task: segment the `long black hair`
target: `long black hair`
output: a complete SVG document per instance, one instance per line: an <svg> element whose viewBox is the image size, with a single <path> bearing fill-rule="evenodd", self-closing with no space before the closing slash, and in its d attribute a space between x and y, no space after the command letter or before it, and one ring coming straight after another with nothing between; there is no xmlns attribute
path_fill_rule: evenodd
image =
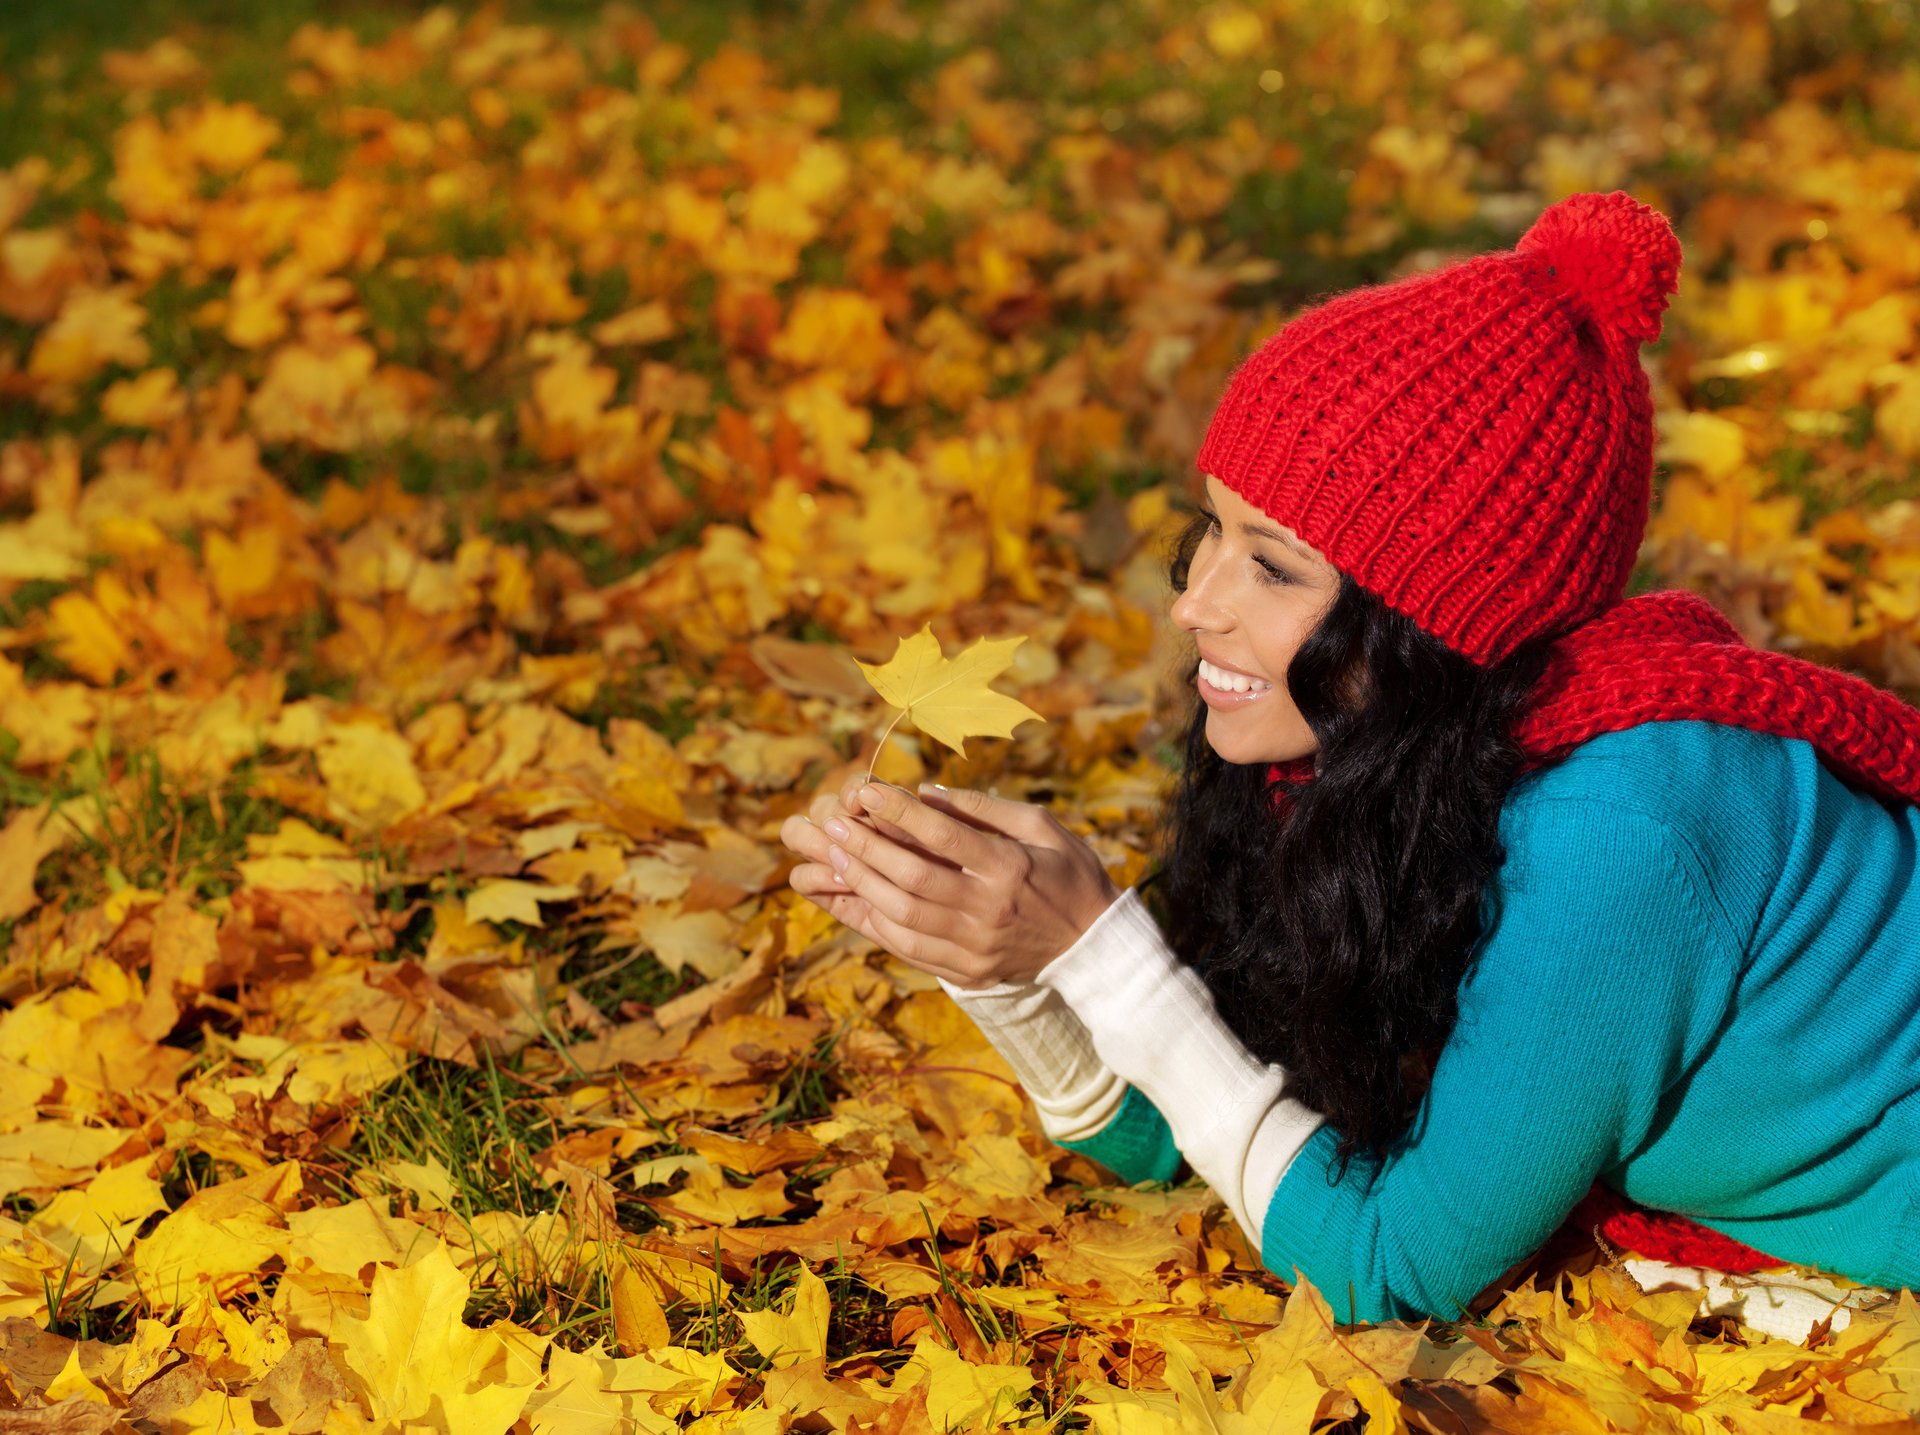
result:
<svg viewBox="0 0 1920 1435"><path fill-rule="evenodd" d="M1537 638L1491 668L1479 668L1342 572L1337 597L1289 663L1285 686L1320 746L1313 779L1269 789L1266 763L1236 764L1221 760L1205 738L1206 710L1195 695L1181 766L1157 842L1158 869L1143 885L1175 951L1203 977L1222 1018L1257 1057L1286 1066L1295 1095L1339 1132L1341 1169L1363 1147L1382 1156L1409 1123L1436 1053L1457 1021L1457 989L1481 930L1481 899L1505 855L1496 830L1502 803L1518 774L1521 755L1510 734L1545 660L1548 639ZM1184 593L1190 562L1209 521L1197 514L1175 540L1169 571L1173 589Z"/></svg>

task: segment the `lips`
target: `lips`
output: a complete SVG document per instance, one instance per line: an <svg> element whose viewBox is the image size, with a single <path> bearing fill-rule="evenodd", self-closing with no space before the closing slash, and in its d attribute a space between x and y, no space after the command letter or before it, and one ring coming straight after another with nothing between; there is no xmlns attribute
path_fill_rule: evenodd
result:
<svg viewBox="0 0 1920 1435"><path fill-rule="evenodd" d="M1273 689L1271 685L1254 688L1244 692L1218 686L1210 678L1221 675L1204 659L1195 678L1196 689L1202 701L1210 708L1223 711L1241 707L1267 700Z"/></svg>
<svg viewBox="0 0 1920 1435"><path fill-rule="evenodd" d="M1220 661L1204 650L1199 650L1199 658L1211 666L1220 669L1227 673L1246 677L1256 682L1264 682L1269 681L1257 674L1237 668L1230 664Z"/></svg>

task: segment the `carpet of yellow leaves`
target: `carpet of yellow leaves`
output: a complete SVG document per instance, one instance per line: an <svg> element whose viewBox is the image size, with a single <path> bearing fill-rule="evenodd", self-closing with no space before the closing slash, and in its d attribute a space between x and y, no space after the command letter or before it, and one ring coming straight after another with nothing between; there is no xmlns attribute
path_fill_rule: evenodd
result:
<svg viewBox="0 0 1920 1435"><path fill-rule="evenodd" d="M1920 1419L1920 1309L1910 1296L1795 1344L1702 1315L1696 1293L1646 1294L1587 1242L1523 1272L1459 1326L1347 1328L1319 1291L1274 1280L1203 1187L1129 1190L1044 1139L1009 1072L933 982L885 958L786 889L779 823L855 770L1047 799L1131 883L1185 707L1164 622L1163 542L1209 410L1233 362L1312 296L1502 244L1563 193L1625 186L1675 216L1687 264L1655 373L1663 486L1639 581L1708 592L1751 637L1920 689L1920 79L1905 0L1622 7L1612 30L1584 5L1130 3L1080 8L868 0L742 17L732 36L615 6L585 25L451 11L262 39L212 27L0 76L62 120L12 136L0 192L0 1427L46 1431L1194 1431L1765 1431ZM861 674L917 629L947 644L1023 634L998 684L1045 718L960 758L893 729Z"/></svg>

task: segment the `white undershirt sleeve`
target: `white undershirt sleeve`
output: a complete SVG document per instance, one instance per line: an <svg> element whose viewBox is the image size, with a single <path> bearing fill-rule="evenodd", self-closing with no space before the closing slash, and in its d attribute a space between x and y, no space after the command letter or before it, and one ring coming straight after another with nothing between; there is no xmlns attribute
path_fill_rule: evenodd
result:
<svg viewBox="0 0 1920 1435"><path fill-rule="evenodd" d="M1178 959L1135 889L1128 889L1092 924L1082 938L1039 972L1035 984L1059 994L1087 1031L1100 1062L1147 1097L1163 1115L1186 1162L1224 1199L1250 1241L1258 1245L1267 1205L1294 1157L1324 1119L1288 1094L1285 1069L1257 1059L1220 1018L1202 978Z"/></svg>
<svg viewBox="0 0 1920 1435"><path fill-rule="evenodd" d="M1111 1120L1124 1098L1127 1083L1100 1060L1087 1030L1059 993L1031 981L1003 982L987 988L966 989L939 978L940 984L970 1017L1013 1070L1035 1107L1046 1135L1056 1142L1083 1140L1093 1136Z"/></svg>

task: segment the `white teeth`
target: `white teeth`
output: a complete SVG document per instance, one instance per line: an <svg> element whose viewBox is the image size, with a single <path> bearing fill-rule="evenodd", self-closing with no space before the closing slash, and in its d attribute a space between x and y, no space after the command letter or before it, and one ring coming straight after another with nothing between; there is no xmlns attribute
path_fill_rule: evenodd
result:
<svg viewBox="0 0 1920 1435"><path fill-rule="evenodd" d="M1250 679L1244 675L1227 672L1202 659L1199 665L1200 676L1211 685L1220 690L1244 693L1265 691L1273 687L1270 682Z"/></svg>

